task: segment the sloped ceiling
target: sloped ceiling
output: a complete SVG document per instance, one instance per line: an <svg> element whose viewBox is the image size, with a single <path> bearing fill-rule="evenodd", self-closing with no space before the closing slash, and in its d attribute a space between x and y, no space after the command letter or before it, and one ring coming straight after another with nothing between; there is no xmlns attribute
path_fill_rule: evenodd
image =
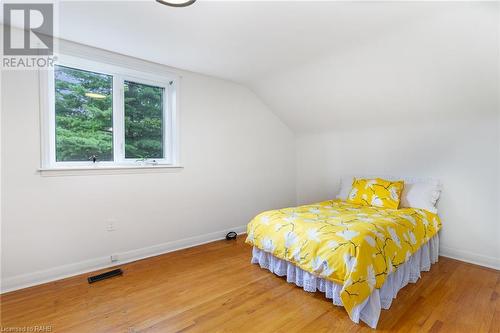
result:
<svg viewBox="0 0 500 333"><path fill-rule="evenodd" d="M498 3L411 2L239 1L199 1L188 8L170 8L152 1L59 1L58 37L168 65L234 81L245 85L256 92L285 123L298 133L329 129L363 121L369 122L396 117L420 117L428 113L441 113L451 109L445 98L435 99L436 95L454 91L455 86L466 85L459 90L467 92L467 86L485 85L496 77L483 72L486 65L497 66L498 26ZM497 93L485 90L483 94ZM458 80L457 73L465 80Z"/></svg>
<svg viewBox="0 0 500 333"><path fill-rule="evenodd" d="M361 33L357 34L347 29L341 30L352 38L350 42L308 59L302 63L266 77L254 79L249 83L256 92L295 131L301 133L366 126L370 127L386 125L391 122L395 124L416 123L433 119L457 116L461 113L498 112L491 107L493 101L498 100L500 67L499 44L500 20L498 3L437 3L369 4L381 10L372 13L386 18L384 29L377 24L364 25Z"/></svg>
<svg viewBox="0 0 500 333"><path fill-rule="evenodd" d="M426 6L416 6L412 4L345 3L333 2L285 1L272 2L258 1L199 1L188 8L171 8L151 1L64 1L59 3L59 35L64 38L169 65L243 83L250 83L262 78L291 69L321 55L340 52L364 40L368 40L399 27L409 21L420 19L430 14Z"/></svg>

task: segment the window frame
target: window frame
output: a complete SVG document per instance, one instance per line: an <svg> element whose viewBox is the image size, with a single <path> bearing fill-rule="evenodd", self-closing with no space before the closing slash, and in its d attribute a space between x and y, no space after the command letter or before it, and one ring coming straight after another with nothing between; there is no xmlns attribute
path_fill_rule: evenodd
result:
<svg viewBox="0 0 500 333"><path fill-rule="evenodd" d="M41 126L41 170L88 169L115 169L124 168L179 167L178 134L178 115L177 98L179 77L175 75L159 75L130 68L68 55L58 54L55 65L65 66L73 69L93 72L112 76L113 80L112 92L113 100L112 122L113 130L113 161L98 161L94 163L90 161L56 161L56 154L55 90L55 68L40 71ZM139 159L125 158L125 120L124 85L126 81L163 88L163 158Z"/></svg>

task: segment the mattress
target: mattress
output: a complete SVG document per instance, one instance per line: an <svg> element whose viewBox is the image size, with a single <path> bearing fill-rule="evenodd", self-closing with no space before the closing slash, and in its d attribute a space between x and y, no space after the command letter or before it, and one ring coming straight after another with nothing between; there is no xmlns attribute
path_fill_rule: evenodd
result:
<svg viewBox="0 0 500 333"><path fill-rule="evenodd" d="M340 302L352 320L358 322L361 314L360 309L366 305L374 291L381 289L389 277L410 261L411 257L417 254L420 249L434 238L441 227L441 222L437 215L421 209L406 208L402 209L390 209L350 204L339 200L330 200L319 203L264 212L256 216L248 225L246 242L255 248L268 254L318 278L341 286L338 295ZM369 320L369 325L373 325L373 320Z"/></svg>

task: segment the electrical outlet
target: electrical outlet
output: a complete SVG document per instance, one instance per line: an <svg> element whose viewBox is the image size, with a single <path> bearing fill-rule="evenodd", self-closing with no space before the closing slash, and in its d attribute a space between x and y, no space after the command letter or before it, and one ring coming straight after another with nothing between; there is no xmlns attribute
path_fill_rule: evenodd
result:
<svg viewBox="0 0 500 333"><path fill-rule="evenodd" d="M106 231L111 232L116 230L116 219L112 218L110 218L106 220Z"/></svg>
<svg viewBox="0 0 500 333"><path fill-rule="evenodd" d="M110 258L111 262L115 262L119 261L119 256L115 254L113 255L111 255Z"/></svg>

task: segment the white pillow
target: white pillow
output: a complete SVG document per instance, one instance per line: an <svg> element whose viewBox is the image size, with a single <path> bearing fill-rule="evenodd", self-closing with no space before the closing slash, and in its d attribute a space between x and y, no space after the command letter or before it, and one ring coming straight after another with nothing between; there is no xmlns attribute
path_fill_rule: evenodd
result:
<svg viewBox="0 0 500 333"><path fill-rule="evenodd" d="M341 199L342 201L346 201L351 190L354 177L352 176L346 176L341 178L340 186L340 190L336 197L336 199Z"/></svg>
<svg viewBox="0 0 500 333"><path fill-rule="evenodd" d="M400 208L418 208L426 210L433 213L437 213L436 205L441 193L441 184L438 180L429 178L398 177L392 176L370 175L364 175L360 176L345 176L341 178L341 189L335 198L346 201L352 186L353 178L380 178L390 180L404 180L405 184L401 197Z"/></svg>
<svg viewBox="0 0 500 333"><path fill-rule="evenodd" d="M440 186L436 184L422 182L412 183L405 183L404 188L401 196L400 207L403 208L407 207L410 208L421 208L433 213L437 213L437 209L435 206L440 195L441 191Z"/></svg>

